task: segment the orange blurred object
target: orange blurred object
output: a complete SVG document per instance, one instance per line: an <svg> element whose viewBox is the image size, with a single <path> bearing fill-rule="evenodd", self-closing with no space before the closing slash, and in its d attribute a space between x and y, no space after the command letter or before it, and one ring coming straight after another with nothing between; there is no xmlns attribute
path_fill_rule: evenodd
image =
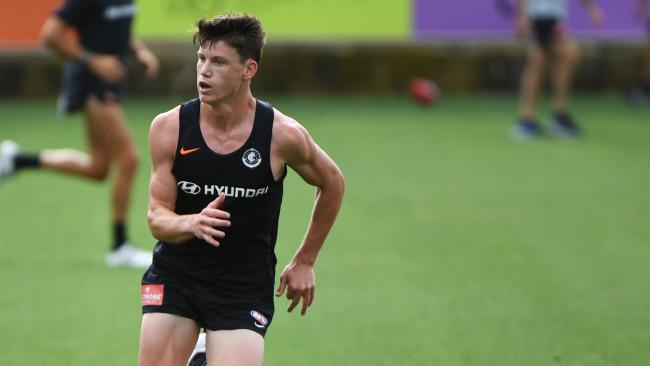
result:
<svg viewBox="0 0 650 366"><path fill-rule="evenodd" d="M40 43L39 37L42 25L47 18L63 1L61 0L23 0L19 1L11 2L11 6L6 5L0 13L0 46L38 46Z"/></svg>

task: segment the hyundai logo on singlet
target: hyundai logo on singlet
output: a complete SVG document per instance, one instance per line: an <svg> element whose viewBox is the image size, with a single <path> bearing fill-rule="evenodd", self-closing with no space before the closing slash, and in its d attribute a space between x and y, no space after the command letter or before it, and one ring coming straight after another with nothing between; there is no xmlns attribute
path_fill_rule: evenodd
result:
<svg viewBox="0 0 650 366"><path fill-rule="evenodd" d="M189 194L196 195L200 193L201 192L201 188L196 184L191 182L185 181L180 181L179 180L178 185L184 192Z"/></svg>
<svg viewBox="0 0 650 366"><path fill-rule="evenodd" d="M244 153L242 157L243 164L248 167L250 168L254 168L258 166L261 162L262 159L260 154L259 151L253 148L248 148Z"/></svg>

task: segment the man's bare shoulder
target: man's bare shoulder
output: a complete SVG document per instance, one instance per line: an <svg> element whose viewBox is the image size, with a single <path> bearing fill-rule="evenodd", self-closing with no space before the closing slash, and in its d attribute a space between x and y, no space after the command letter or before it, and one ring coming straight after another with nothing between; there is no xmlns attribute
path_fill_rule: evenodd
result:
<svg viewBox="0 0 650 366"><path fill-rule="evenodd" d="M301 144L305 143L309 135L306 129L299 122L292 118L275 109L273 132L273 143L281 145L288 145Z"/></svg>
<svg viewBox="0 0 650 366"><path fill-rule="evenodd" d="M315 144L307 130L299 122L276 109L275 108L272 144L276 147L277 151L283 156L285 161L289 162L293 161L300 162L309 159L311 147Z"/></svg>
<svg viewBox="0 0 650 366"><path fill-rule="evenodd" d="M153 120L150 127L149 136L149 143L154 161L158 161L157 157L171 158L173 161L177 143L179 131L179 117L180 105L168 111L158 114Z"/></svg>
<svg viewBox="0 0 650 366"><path fill-rule="evenodd" d="M153 120L151 124L150 131L152 132L155 130L162 131L178 129L178 125L180 109L180 106L176 106L176 107L168 111L158 114Z"/></svg>

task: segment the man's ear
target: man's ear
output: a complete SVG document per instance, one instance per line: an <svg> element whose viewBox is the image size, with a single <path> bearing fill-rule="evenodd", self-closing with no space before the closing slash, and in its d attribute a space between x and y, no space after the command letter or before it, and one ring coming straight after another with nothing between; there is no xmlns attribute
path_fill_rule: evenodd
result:
<svg viewBox="0 0 650 366"><path fill-rule="evenodd" d="M245 62L245 67L243 76L244 80L251 80L256 74L258 67L258 63L252 59L248 58Z"/></svg>

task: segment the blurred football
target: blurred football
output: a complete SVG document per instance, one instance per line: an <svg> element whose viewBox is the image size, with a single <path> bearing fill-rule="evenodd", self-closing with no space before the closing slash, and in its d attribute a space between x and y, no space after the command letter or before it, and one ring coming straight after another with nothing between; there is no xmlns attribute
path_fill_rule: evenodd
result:
<svg viewBox="0 0 650 366"><path fill-rule="evenodd" d="M424 78L415 78L410 82L409 87L409 91L411 98L418 103L424 105L432 105L436 103L438 99L440 94L439 89L435 82L431 80Z"/></svg>

